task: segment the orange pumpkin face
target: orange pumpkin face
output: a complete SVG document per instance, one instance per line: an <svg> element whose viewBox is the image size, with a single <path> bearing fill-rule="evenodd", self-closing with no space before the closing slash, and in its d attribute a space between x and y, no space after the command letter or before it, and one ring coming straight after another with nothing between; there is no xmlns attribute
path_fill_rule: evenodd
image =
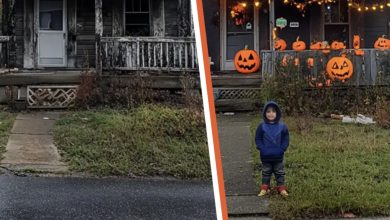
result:
<svg viewBox="0 0 390 220"><path fill-rule="evenodd" d="M374 46L374 48L382 50L389 49L390 49L390 40L383 37L379 37L375 43Z"/></svg>
<svg viewBox="0 0 390 220"><path fill-rule="evenodd" d="M307 67L310 68L314 67L314 59L312 58L308 58L307 61Z"/></svg>
<svg viewBox="0 0 390 220"><path fill-rule="evenodd" d="M326 70L330 78L334 80L335 78L340 80L343 81L351 77L353 73L353 65L351 61L343 55L343 56L338 57L334 57L329 60L326 67Z"/></svg>
<svg viewBox="0 0 390 220"><path fill-rule="evenodd" d="M281 39L277 39L276 41L275 39L274 46L275 50L284 51L286 49L287 45L285 40Z"/></svg>
<svg viewBox="0 0 390 220"><path fill-rule="evenodd" d="M360 49L360 36L358 35L354 35L353 40L353 45L354 49Z"/></svg>
<svg viewBox="0 0 390 220"><path fill-rule="evenodd" d="M255 72L259 69L260 65L260 60L259 56L256 51L252 50L245 49L237 52L234 59L234 63L237 71L241 73L251 73Z"/></svg>
<svg viewBox="0 0 390 220"><path fill-rule="evenodd" d="M344 49L346 48L343 42L334 41L333 43L332 41L331 48L333 50L339 50Z"/></svg>
<svg viewBox="0 0 390 220"><path fill-rule="evenodd" d="M364 55L364 51L360 49L356 49L355 51L355 55L359 56L363 56Z"/></svg>
<svg viewBox="0 0 390 220"><path fill-rule="evenodd" d="M322 47L322 42L315 42L317 43L313 43L310 45L310 49L313 50L318 50L322 49L323 45Z"/></svg>
<svg viewBox="0 0 390 220"><path fill-rule="evenodd" d="M288 55L284 55L281 62L281 65L285 67L288 66L288 62L289 56Z"/></svg>
<svg viewBox="0 0 390 220"><path fill-rule="evenodd" d="M302 51L306 49L306 45L304 41L299 41L299 37L298 36L296 40L292 45L293 50L298 51Z"/></svg>

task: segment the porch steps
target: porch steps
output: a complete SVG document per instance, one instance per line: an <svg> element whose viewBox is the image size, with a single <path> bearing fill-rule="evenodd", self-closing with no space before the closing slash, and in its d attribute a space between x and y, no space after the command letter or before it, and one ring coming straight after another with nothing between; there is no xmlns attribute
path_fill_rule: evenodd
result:
<svg viewBox="0 0 390 220"><path fill-rule="evenodd" d="M260 93L261 77L260 73L246 74L240 74L234 71L229 71L225 72L218 72L212 73L213 90L216 109L217 112L233 112L250 111L257 110L260 106Z"/></svg>

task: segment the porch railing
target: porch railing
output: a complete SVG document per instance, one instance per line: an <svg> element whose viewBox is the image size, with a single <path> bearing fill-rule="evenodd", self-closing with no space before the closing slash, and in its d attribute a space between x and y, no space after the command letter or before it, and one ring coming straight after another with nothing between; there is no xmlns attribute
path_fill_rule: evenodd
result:
<svg viewBox="0 0 390 220"><path fill-rule="evenodd" d="M340 56L341 51L331 51L327 56L321 51L308 50L299 52L293 51L261 51L262 63L262 70L261 70L263 77L269 74L274 74L287 70L280 65L284 62L287 67L293 67L302 74L308 76L313 76L315 77L326 74L326 66L328 61L335 56ZM346 53L346 57L352 61L353 65L353 74L350 79L346 80L346 84L353 85L390 85L390 50L362 49L364 52L364 56L356 56L353 49L342 50ZM314 64L312 67L308 67L307 62L307 58L313 58ZM297 61L299 65L295 65ZM300 60L295 60L296 57ZM295 69L293 68L286 68L289 69Z"/></svg>
<svg viewBox="0 0 390 220"><path fill-rule="evenodd" d="M102 37L102 54L103 69L134 70L176 71L198 71L198 66L195 39L188 37L177 38L157 37Z"/></svg>
<svg viewBox="0 0 390 220"><path fill-rule="evenodd" d="M10 36L0 36L0 68L4 68L8 67L9 53L9 49L8 47L10 38L8 37Z"/></svg>

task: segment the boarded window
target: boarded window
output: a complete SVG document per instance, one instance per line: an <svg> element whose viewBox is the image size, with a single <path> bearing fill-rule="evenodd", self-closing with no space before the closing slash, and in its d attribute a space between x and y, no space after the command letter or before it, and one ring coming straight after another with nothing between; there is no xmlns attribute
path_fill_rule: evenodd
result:
<svg viewBox="0 0 390 220"><path fill-rule="evenodd" d="M347 2L347 0L341 0L334 3L326 5L324 10L325 10L324 17L325 15L325 40L331 43L334 41L338 41L345 42L349 46L349 12Z"/></svg>
<svg viewBox="0 0 390 220"><path fill-rule="evenodd" d="M149 0L125 0L125 31L126 35L133 36L149 36L150 34L150 7Z"/></svg>

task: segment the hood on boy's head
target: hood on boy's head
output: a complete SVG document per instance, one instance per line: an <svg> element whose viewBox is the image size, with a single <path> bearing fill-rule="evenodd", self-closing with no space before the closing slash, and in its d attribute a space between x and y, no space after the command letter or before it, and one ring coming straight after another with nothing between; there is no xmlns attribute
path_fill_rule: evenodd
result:
<svg viewBox="0 0 390 220"><path fill-rule="evenodd" d="M264 106L262 114L264 122L268 123L270 122L266 117L266 112L268 107L273 107L275 109L276 113L276 117L274 121L278 123L281 118L281 111L277 103L273 101L268 101L270 102L267 102Z"/></svg>

